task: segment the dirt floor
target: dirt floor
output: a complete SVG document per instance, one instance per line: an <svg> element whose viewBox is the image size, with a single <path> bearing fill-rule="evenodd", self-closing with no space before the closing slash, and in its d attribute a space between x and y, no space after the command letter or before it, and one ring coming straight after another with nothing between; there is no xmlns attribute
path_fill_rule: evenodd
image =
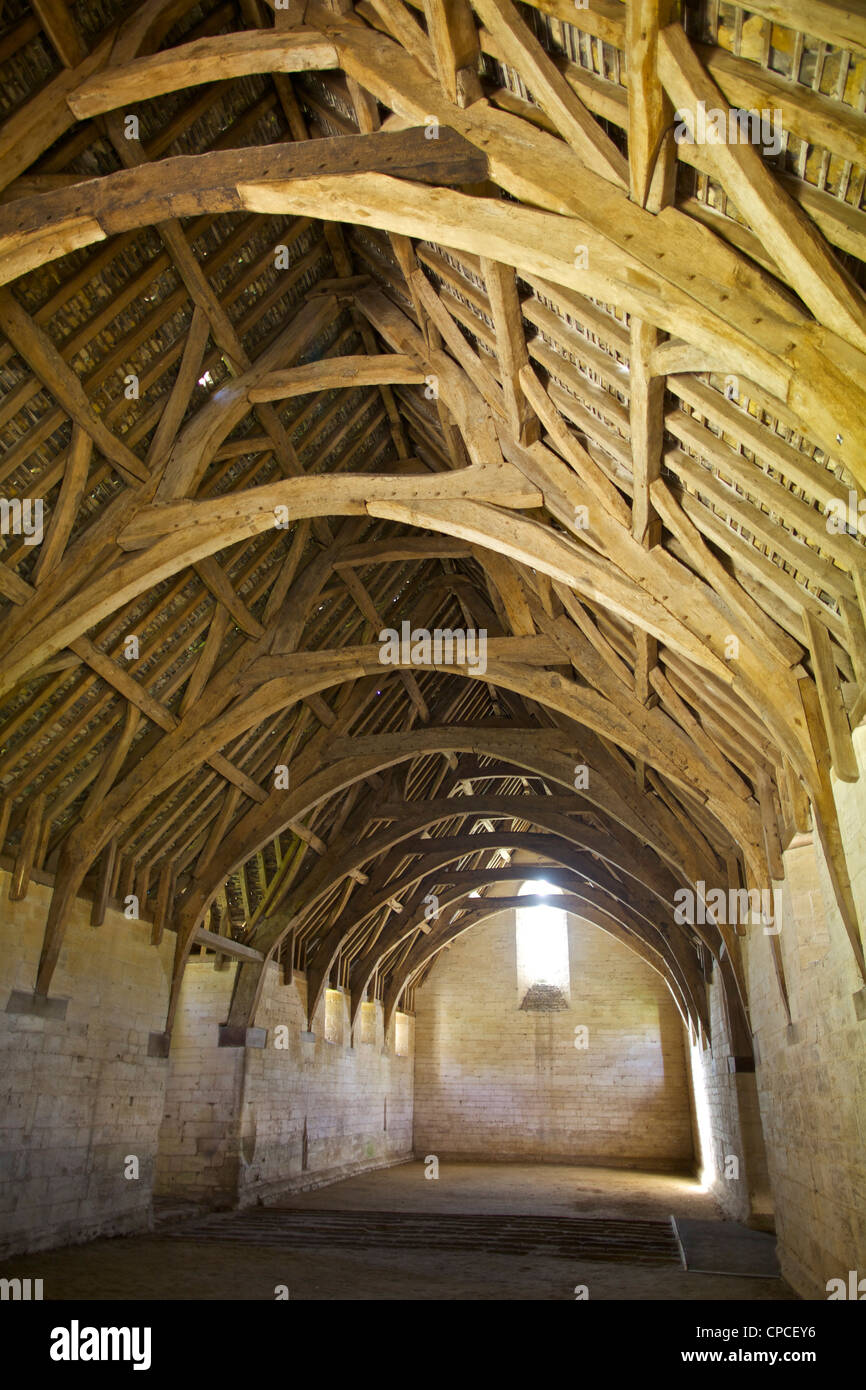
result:
<svg viewBox="0 0 866 1390"><path fill-rule="evenodd" d="M532 1253L494 1249L342 1248L321 1243L298 1250L278 1234L291 1225L292 1211L371 1213L403 1213L435 1223L436 1216L484 1217L591 1218L668 1222L671 1215L723 1222L713 1199L692 1178L626 1170L547 1165L441 1163L438 1180L426 1180L424 1163L416 1162L367 1174L241 1212L163 1221L154 1233L112 1239L16 1258L0 1266L0 1276L43 1278L45 1299L275 1299L277 1286L285 1286L292 1300L574 1300L576 1287L585 1286L590 1300L789 1300L797 1297L782 1280L687 1272L673 1259L663 1265L576 1259L547 1254L536 1246Z"/></svg>

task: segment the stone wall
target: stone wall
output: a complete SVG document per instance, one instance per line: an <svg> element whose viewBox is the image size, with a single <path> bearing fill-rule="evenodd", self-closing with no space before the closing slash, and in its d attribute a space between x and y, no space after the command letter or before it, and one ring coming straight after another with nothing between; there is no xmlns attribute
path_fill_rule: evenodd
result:
<svg viewBox="0 0 866 1390"><path fill-rule="evenodd" d="M174 939L152 948L149 924L128 920L110 909L101 928L90 927L90 904L77 900L70 911L64 942L52 984L47 1016L23 1011L35 978L51 889L33 883L25 901L9 902L9 874L0 872L0 1170L0 1256L88 1239L99 1234L129 1231L148 1226L159 1127L163 1109L166 1060L148 1056L148 1033L164 1029ZM138 1159L138 1178L125 1176L131 1156Z"/></svg>
<svg viewBox="0 0 866 1390"><path fill-rule="evenodd" d="M416 995L415 1153L497 1160L570 1161L689 1170L694 1162L683 1024L665 983L641 958L599 929L569 916L570 1005L561 1012L533 1013L519 1009L514 914L508 910L457 939ZM588 1028L588 1047L575 1047L576 1027Z"/></svg>
<svg viewBox="0 0 866 1390"><path fill-rule="evenodd" d="M243 1204L294 1189L310 1187L353 1173L409 1159L412 1151L413 1056L395 1056L393 1024L386 1047L380 1006L363 1006L352 1048L346 995L329 990L316 1011L312 1032L306 1032L304 978L283 986L277 965L269 966L256 1021L264 1046L219 1047L219 1025L227 1016L235 968L216 973L211 962L192 962L187 969L172 1047L164 1120L160 1136L157 1193L187 1197L206 1196L228 1205Z"/></svg>
<svg viewBox="0 0 866 1390"><path fill-rule="evenodd" d="M755 1091L748 1076L730 1075L726 1069L730 1050L714 982L710 994L713 1016L713 1046L700 1056L710 1115L713 1191L730 1215L743 1220L773 1210L782 1272L795 1289L805 1298L826 1298L829 1279L866 1276L866 995L836 903L818 835L798 835L784 853L785 880L776 884L778 937L792 1018L789 1024L773 962L771 940L759 924L747 927L742 946L756 1056ZM851 785L833 781L848 866L860 920L866 922L866 780ZM724 1179L723 1159L732 1153L745 1162L739 1183ZM861 770L866 768L866 728L854 733Z"/></svg>
<svg viewBox="0 0 866 1390"><path fill-rule="evenodd" d="M756 1076L775 1207L781 1267L788 1280L805 1297L826 1297L826 1282L855 1270L866 1276L866 1009L859 1018L854 996L863 988L849 943L833 898L820 846L808 836L785 852L786 879L782 888L782 930L779 936L793 1022L789 1026L772 966L769 938L757 927L748 934L745 956L758 1060ZM861 895L860 912L866 911Z"/></svg>
<svg viewBox="0 0 866 1390"><path fill-rule="evenodd" d="M235 967L217 972L212 960L191 959L187 965L172 1034L164 1109L159 1135L155 1188L156 1195L172 1195L211 1201L218 1205L231 1205L237 1194L239 1161L239 1120L243 1091L245 1049L218 1047L219 1024L227 1019Z"/></svg>
<svg viewBox="0 0 866 1390"><path fill-rule="evenodd" d="M47 1009L31 998L51 889L34 883L23 902L8 902L9 875L2 873L0 885L0 1257L150 1226L153 1192L230 1206L411 1157L413 1070L411 1039L407 1056L395 1056L393 1033L385 1046L380 1006L364 1006L351 1049L345 996L328 991L332 1028L344 1041L325 1041L325 1000L317 1012L312 1036L305 1033L304 981L283 987L276 967L270 967L257 1022L267 1031L265 1048L219 1046L219 1026L226 1018L236 966L216 972L212 960L189 963L169 1059L148 1054L150 1034L163 1032L175 943L170 932L158 948L150 944L151 923L134 921L109 908L103 927L90 927L90 904L80 899L72 907Z"/></svg>
<svg viewBox="0 0 866 1390"><path fill-rule="evenodd" d="M773 1208L755 1075L754 1071L732 1070L732 1051L717 968L709 987L711 1046L702 1049L696 1040L690 1048L694 1108L703 1182L711 1189L728 1217L761 1228L771 1229Z"/></svg>

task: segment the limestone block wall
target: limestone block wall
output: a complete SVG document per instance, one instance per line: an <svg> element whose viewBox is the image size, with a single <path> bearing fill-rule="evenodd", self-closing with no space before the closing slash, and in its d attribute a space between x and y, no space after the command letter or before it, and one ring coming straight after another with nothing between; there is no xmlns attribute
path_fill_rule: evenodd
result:
<svg viewBox="0 0 866 1390"><path fill-rule="evenodd" d="M395 1056L393 1024L386 1046L380 1007L370 1005L356 1027L355 1046L351 1047L346 996L330 990L317 1009L311 1034L306 1031L304 979L283 986L277 965L269 966L255 1025L265 1032L264 1046L219 1047L217 1030L227 1015L235 968L216 973L211 962L192 962L188 965L172 1047L164 1120L160 1134L157 1190L160 1195L197 1196L243 1204L296 1188L314 1186L354 1172L409 1159L412 1149L413 1056Z"/></svg>
<svg viewBox="0 0 866 1390"><path fill-rule="evenodd" d="M714 1045L699 1056L711 1132L709 1148L716 1174L712 1189L730 1216L740 1219L773 1210L782 1272L795 1289L806 1298L827 1298L827 1280L866 1274L866 993L838 910L818 836L797 835L784 854L785 880L774 885L779 894L776 921L792 1019L789 1025L774 967L770 938L759 925L749 926L741 941L756 1054L755 1091L748 1076L730 1076L725 1065L730 1051L715 980L710 990ZM833 782L845 850L860 922L866 921L866 728L854 733L862 777L855 784ZM723 1158L732 1152L747 1161L739 1182L724 1179ZM700 1083L696 1088L696 1104L700 1108Z"/></svg>
<svg viewBox="0 0 866 1390"><path fill-rule="evenodd" d="M761 1120L755 1072L731 1071L729 1064L732 1052L718 973L716 969L709 990L711 1045L703 1049L696 1041L690 1049L694 1108L702 1177L729 1218L771 1229L773 1205Z"/></svg>
<svg viewBox="0 0 866 1390"><path fill-rule="evenodd" d="M239 1166L239 1116L242 1102L245 1048L219 1048L218 1027L227 1019L235 967L217 972L211 960L191 959L187 965L172 1034L164 1107L159 1133L155 1188L157 1196L173 1195L232 1204L237 1194Z"/></svg>
<svg viewBox="0 0 866 1390"><path fill-rule="evenodd" d="M148 1055L149 1036L164 1029L174 949L174 934L151 947L149 922L132 921L109 908L103 927L90 927L90 903L74 902L46 1012L20 1012L33 988L51 889L34 883L24 902L8 902L9 874L0 875L0 1257L149 1227L154 1192L234 1205L292 1186L311 1186L348 1173L403 1160L411 1156L413 1072L411 1036L407 1056L395 1056L394 1037L383 1038L381 1007L366 1005L351 1048L345 997L331 995L331 1028L343 1041L325 1040L325 1001L316 1015L313 1037L305 1036L303 981L283 987L276 966L269 971L260 1012L268 1040L265 1049L218 1047L218 1030L227 1015L235 967L216 972L211 960L189 964L169 1058ZM284 1029L286 1048L275 1046L278 1026Z"/></svg>
<svg viewBox="0 0 866 1390"><path fill-rule="evenodd" d="M634 953L597 928L569 916L570 1006L565 1011L542 1014L519 1010L514 915L510 910L458 937L416 996L415 1154L499 1160L548 1160L678 1169L693 1167L693 1145L683 1024L664 981ZM575 1048L575 1027L588 1028L587 1049Z"/></svg>
<svg viewBox="0 0 866 1390"><path fill-rule="evenodd" d="M862 987L848 940L834 901L818 840L805 837L785 852L786 879L782 888L782 930L779 936L793 1019L789 1027L773 971L769 939L754 928L747 938L745 957L758 1056L756 1076L775 1207L781 1267L791 1284L805 1297L825 1298L827 1281L856 1270L866 1275L866 1009L859 1018L854 996ZM861 920L866 920L862 873L857 887ZM863 851L857 847L848 857L854 867ZM849 824L849 845L856 841Z"/></svg>
<svg viewBox="0 0 866 1390"><path fill-rule="evenodd" d="M256 1023L267 1030L267 1047L248 1051L242 1132L245 1166L243 1178L246 1191L284 1185L288 1176L297 1187L408 1159L412 1156L414 1072L411 1035L406 1056L395 1055L395 1020L385 1038L381 1005L366 1006L366 1018L356 1024L354 1046L350 1046L348 996L334 991L321 1001L313 1021L312 1038L305 1031L306 982L299 980L288 986L280 985L278 968L271 968ZM325 1037L326 1006L334 1012L332 1041Z"/></svg>
<svg viewBox="0 0 866 1390"><path fill-rule="evenodd" d="M167 1062L148 1055L148 1033L164 1029L174 938L157 948L150 946L150 927L109 910L101 928L89 926L90 904L78 900L70 911L65 938L50 993L51 999L67 999L64 1018L7 1011L17 1003L12 991L32 992L50 894L49 888L33 883L25 901L8 901L9 874L0 875L0 1256L147 1227ZM130 1155L138 1158L138 1179L124 1177Z"/></svg>

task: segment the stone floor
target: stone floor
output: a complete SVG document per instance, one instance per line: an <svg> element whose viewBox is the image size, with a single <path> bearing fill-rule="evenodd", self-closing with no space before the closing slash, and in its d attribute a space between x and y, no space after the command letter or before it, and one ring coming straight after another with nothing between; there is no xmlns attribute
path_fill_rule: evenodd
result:
<svg viewBox="0 0 866 1390"><path fill-rule="evenodd" d="M474 1250L291 1248L249 1238L250 1223L241 1212L207 1217L207 1240L194 1236L202 1218L164 1222L156 1233L113 1239L17 1258L0 1267L0 1276L42 1277L45 1299L274 1299L277 1285L286 1286L292 1300L573 1300L576 1286L586 1286L590 1300L789 1300L797 1297L782 1280L691 1273L674 1264L648 1265ZM417 1215L520 1216L666 1221L673 1215L723 1221L717 1206L693 1179L666 1174L555 1165L441 1163L438 1180L426 1180L424 1163L415 1162L359 1176L269 1205L308 1211L401 1212Z"/></svg>

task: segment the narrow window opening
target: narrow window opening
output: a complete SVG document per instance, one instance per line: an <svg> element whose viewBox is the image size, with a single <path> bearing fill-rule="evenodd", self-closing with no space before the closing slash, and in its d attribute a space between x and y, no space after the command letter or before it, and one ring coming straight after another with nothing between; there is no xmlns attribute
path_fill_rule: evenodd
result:
<svg viewBox="0 0 866 1390"><path fill-rule="evenodd" d="M567 913L548 902L516 909L516 946L519 1008L531 1012L551 1012L564 1010L570 1007L570 982ZM527 880L519 890L519 897L529 894L551 898L562 893L559 888L543 880Z"/></svg>

